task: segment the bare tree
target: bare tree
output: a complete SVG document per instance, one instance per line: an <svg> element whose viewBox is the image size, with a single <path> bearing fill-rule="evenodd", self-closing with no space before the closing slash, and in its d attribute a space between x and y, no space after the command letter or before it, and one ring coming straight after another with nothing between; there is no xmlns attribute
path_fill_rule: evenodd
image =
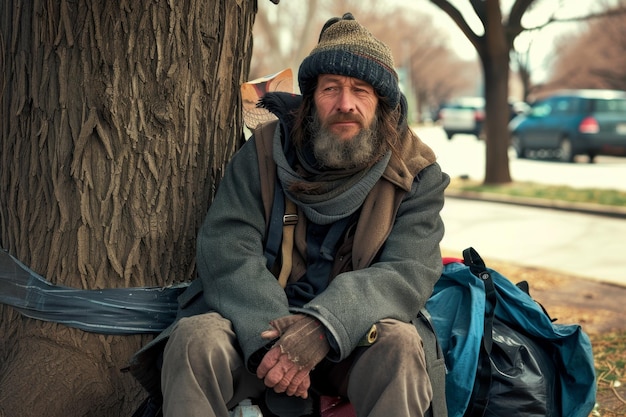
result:
<svg viewBox="0 0 626 417"><path fill-rule="evenodd" d="M470 5L482 24L484 34L479 34L474 31L458 8L446 0L430 0L449 15L475 47L482 65L485 90L486 116L486 157L485 184L507 183L511 181L508 156L509 141L508 128L508 111L501 111L508 108L509 55L512 48L515 37L522 32L521 18L531 5L534 0L516 0L509 11L508 18L504 19L499 0L469 0Z"/></svg>
<svg viewBox="0 0 626 417"><path fill-rule="evenodd" d="M247 78L256 1L108 2L104 0L36 2L1 1L1 62L0 219L0 245L40 275L57 284L86 289L113 287L162 286L194 277L195 235L221 176L223 167L242 139L239 85ZM25 318L8 306L0 306L0 416L128 416L144 394L130 375L120 373L132 353L149 337L129 336L107 336Z"/></svg>
<svg viewBox="0 0 626 417"><path fill-rule="evenodd" d="M409 61L411 77L411 85L419 103L419 111L423 113L424 111L437 109L445 102L456 96L464 94L474 95L480 84L480 68L472 61L461 60L445 43L420 49L417 48L413 50ZM422 113L420 120L426 118Z"/></svg>
<svg viewBox="0 0 626 417"><path fill-rule="evenodd" d="M309 1L283 1L277 5L272 5L267 2L260 4L261 11L258 15L254 27L254 40L253 63L250 73L250 78L256 78L277 72L286 68L296 68L299 63L309 52L317 42L318 30L322 23L321 10L323 6L319 0L311 0Z"/></svg>
<svg viewBox="0 0 626 417"><path fill-rule="evenodd" d="M554 7L551 13L543 18L545 22L527 30L523 34L527 42L521 44L526 46L521 48L517 42L510 58L524 84L525 98L531 100L538 95L559 88L608 88L623 89L623 84L620 80L620 75L623 64L624 36L622 28L626 9L626 0L601 0L594 3L592 8L583 14L569 13L569 17L558 17L558 9L567 9L564 2L560 2L560 7ZM553 53L544 58L544 62L531 62L531 56L536 45L543 46L540 37L547 27L555 28L569 25L554 41ZM538 67L551 68L550 77L538 84L534 83L531 78Z"/></svg>
<svg viewBox="0 0 626 417"><path fill-rule="evenodd" d="M508 111L501 111L508 108L508 86L510 66L510 56L515 38L526 29L522 24L522 17L534 6L541 3L535 0L515 0L507 14L503 13L500 0L467 0L472 10L482 25L482 33L478 33L469 25L468 20L459 9L448 0L432 0L430 1L450 16L476 49L482 66L485 89L486 115L486 165L484 183L489 184L507 183L511 181L508 156L509 136L507 125L509 116ZM560 21L580 21L595 17L607 15L606 10ZM542 26L559 21L555 16L551 16ZM622 13L622 7L608 12L611 14ZM559 2L557 9L566 7L565 2Z"/></svg>
<svg viewBox="0 0 626 417"><path fill-rule="evenodd" d="M511 52L511 62L517 71L518 76L522 86L522 101L528 101L528 100L533 88L531 77L533 72L531 60L531 52L533 41L531 40L526 47L526 48L522 50L518 47Z"/></svg>
<svg viewBox="0 0 626 417"><path fill-rule="evenodd" d="M376 31L392 50L396 59L396 64L406 75L405 95L413 95L415 99L411 102L412 106L409 110L417 113L414 120L424 120L422 112L435 108L453 96L476 90L480 76L474 63L462 60L451 49L448 36L432 23L432 16L425 14L409 13L400 6L396 9L388 9L383 13L376 11L364 11L359 14L359 19L369 28Z"/></svg>
<svg viewBox="0 0 626 417"><path fill-rule="evenodd" d="M618 13L588 21L579 33L559 40L559 50L561 51L556 60L552 74L547 84L546 88L554 89L559 88L602 88L626 90L626 24L626 15Z"/></svg>
<svg viewBox="0 0 626 417"><path fill-rule="evenodd" d="M358 21L392 48L397 67L407 71L410 87L418 101L409 109L418 113L416 119L420 120L422 108L434 108L452 96L466 90L475 89L477 76L474 64L462 60L450 49L446 35L433 25L431 16L408 8L403 4L391 5L375 0L317 0L308 2L283 1L276 7L260 4L270 13L260 13L254 27L255 41L251 72L251 79L276 72L288 67L292 68L296 74L300 63L318 41L319 29L330 16L339 16L348 11L353 13ZM408 96L412 91L404 91Z"/></svg>

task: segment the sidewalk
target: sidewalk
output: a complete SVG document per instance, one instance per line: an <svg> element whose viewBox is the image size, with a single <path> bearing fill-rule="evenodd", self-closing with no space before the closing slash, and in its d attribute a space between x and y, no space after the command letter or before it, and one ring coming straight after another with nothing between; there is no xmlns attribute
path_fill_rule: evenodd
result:
<svg viewBox="0 0 626 417"><path fill-rule="evenodd" d="M446 202L442 214L446 228L446 233L442 242L442 248L461 252L465 247L473 246L482 256L532 267L551 269L593 281L607 283L626 287L626 238L626 210L586 204L565 204L528 199L513 199L479 193L460 193L450 189L446 194Z"/></svg>

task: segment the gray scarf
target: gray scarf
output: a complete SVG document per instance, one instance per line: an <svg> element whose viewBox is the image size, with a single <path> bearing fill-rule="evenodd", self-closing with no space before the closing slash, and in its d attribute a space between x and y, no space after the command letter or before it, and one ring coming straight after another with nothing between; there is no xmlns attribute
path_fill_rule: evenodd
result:
<svg viewBox="0 0 626 417"><path fill-rule="evenodd" d="M290 185L299 182L311 182L299 174L290 166L284 153L281 138L281 129L278 125L273 137L273 155L277 168L277 174L286 196L296 203L304 212L308 219L317 224L324 225L329 224L351 215L362 205L366 197L383 173L386 168L391 156L391 152L387 152L378 162L369 168L353 171L346 171L338 175L329 176L309 166L304 162L304 158L300 158L300 162L304 165L306 170L320 178L321 192L313 194L303 193L293 194L290 190Z"/></svg>

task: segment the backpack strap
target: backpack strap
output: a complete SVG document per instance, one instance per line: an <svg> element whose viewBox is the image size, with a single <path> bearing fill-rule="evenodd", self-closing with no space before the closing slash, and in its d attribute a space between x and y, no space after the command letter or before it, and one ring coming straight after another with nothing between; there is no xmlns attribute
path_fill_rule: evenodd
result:
<svg viewBox="0 0 626 417"><path fill-rule="evenodd" d="M276 227L276 223L280 223L282 214L278 215L271 212L273 207L282 207L284 202L282 193L274 193L277 184L276 167L272 155L272 150L273 134L279 123L275 121L259 125L253 132L256 148L258 161L262 200L264 208L266 228L268 232L266 240L270 245L265 244L265 254L267 261L267 268L271 269L278 255L281 236L280 227Z"/></svg>
<svg viewBox="0 0 626 417"><path fill-rule="evenodd" d="M272 121L261 125L254 130L255 141L257 152L261 182L261 190L265 213L267 233L264 248L264 254L267 268L278 276L279 282L284 288L291 272L294 232L298 219L297 208L294 202L285 197L280 183L276 174L276 167L273 158L273 140L275 131L278 127L278 121ZM276 273L279 256L282 264L279 273Z"/></svg>
<svg viewBox="0 0 626 417"><path fill-rule="evenodd" d="M492 277L483 260L474 248L470 247L463 251L464 264L468 266L471 272L479 278L484 283L486 300L485 304L484 327L484 331L480 348L475 381L468 407L464 413L464 417L482 417L485 413L489 398L489 392L492 381L492 366L490 357L493 344L493 325L497 300L496 296L496 292Z"/></svg>
<svg viewBox="0 0 626 417"><path fill-rule="evenodd" d="M278 280L281 287L285 288L289 276L292 268L292 256L294 236L294 230L298 220L297 208L294 202L288 198L284 198L285 202L285 206L283 218L281 254L282 262L281 268ZM281 189L274 192L277 193L283 194Z"/></svg>

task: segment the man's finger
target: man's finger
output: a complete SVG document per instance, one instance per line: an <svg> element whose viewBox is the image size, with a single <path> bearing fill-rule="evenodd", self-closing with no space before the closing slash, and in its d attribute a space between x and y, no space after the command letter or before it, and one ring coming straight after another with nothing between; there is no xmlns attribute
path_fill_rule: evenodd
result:
<svg viewBox="0 0 626 417"><path fill-rule="evenodd" d="M257 377L261 379L265 378L268 372L277 364L282 353L280 347L274 346L265 354L259 365L257 369Z"/></svg>
<svg viewBox="0 0 626 417"><path fill-rule="evenodd" d="M269 339L269 340L277 338L280 336L280 332L278 330L274 329L271 329L264 331L261 333L261 337L264 339Z"/></svg>
<svg viewBox="0 0 626 417"><path fill-rule="evenodd" d="M276 369L279 367L276 367L270 371L266 377L267 383L266 381L266 386L271 386L267 384L276 382L272 387L276 393L281 393L285 392L292 387L294 376L300 371L296 368L284 369ZM275 380L272 379L272 373L277 370Z"/></svg>
<svg viewBox="0 0 626 417"><path fill-rule="evenodd" d="M264 382L266 386L280 390L279 392L283 392L290 383L293 377L299 370L298 366L291 361L289 359L287 354L281 354L276 363L265 375Z"/></svg>
<svg viewBox="0 0 626 417"><path fill-rule="evenodd" d="M306 399L308 396L308 390L310 386L310 378L309 371L301 370L292 378L291 383L284 393L290 396L299 396Z"/></svg>

